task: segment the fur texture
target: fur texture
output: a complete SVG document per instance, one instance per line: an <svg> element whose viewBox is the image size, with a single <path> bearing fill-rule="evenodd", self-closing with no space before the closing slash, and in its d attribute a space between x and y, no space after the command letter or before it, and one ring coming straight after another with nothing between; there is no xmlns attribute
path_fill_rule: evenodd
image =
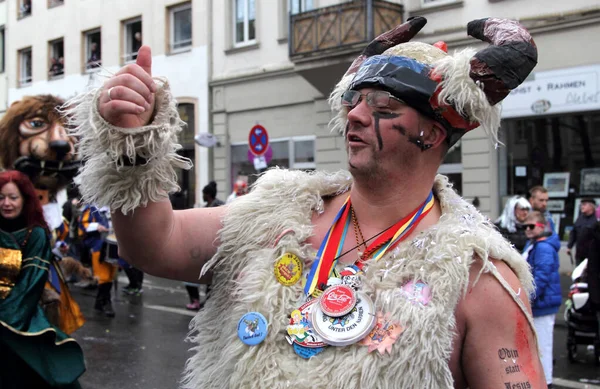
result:
<svg viewBox="0 0 600 389"><path fill-rule="evenodd" d="M140 206L144 206L149 202L156 202L179 190L175 168L187 169L191 168L191 161L178 155L177 151L182 147L177 143L177 134L181 131L184 124L179 117L175 101L171 95L168 83L165 79L155 78L160 86L156 94L155 117L150 125L138 128L119 128L111 125L100 116L98 109L98 99L102 89L96 89L75 98L65 104L65 113L70 117L74 135L80 137L79 151L85 163L76 179L79 183L83 202L100 206L109 206L112 210L120 209L125 214ZM140 165L130 166L135 163L137 157L142 157L147 161Z"/></svg>
<svg viewBox="0 0 600 389"><path fill-rule="evenodd" d="M50 123L59 122L62 120L56 109L63 104L63 100L51 95L41 95L37 96L26 96L22 100L14 102L9 108L0 121L0 131L1 163L4 168L9 169L13 167L13 163L21 156L19 146L21 141L20 137L19 128L21 124L24 120L39 117L43 118Z"/></svg>
<svg viewBox="0 0 600 389"><path fill-rule="evenodd" d="M384 55L394 55L414 58L423 63L432 66L434 74L442 76L442 80L437 87L442 89L438 97L439 103L453 106L460 115L467 118L472 122L479 122L481 127L495 145L501 144L498 138L498 131L500 124L501 108L500 104L490 105L481 85L477 85L470 76L470 61L476 52L472 49L466 49L451 56L432 46L417 42L408 42L387 50ZM331 131L343 134L347 123L347 109L341 105L341 96L348 88L355 74L350 74L344 76L336 86L330 95L329 102L331 109L335 115L329 123Z"/></svg>
<svg viewBox="0 0 600 389"><path fill-rule="evenodd" d="M475 258L481 258L484 272L495 271L490 257L504 260L517 274L526 292L532 292L533 286L527 263L510 246L487 220L454 192L445 177L438 175L433 190L444 212L438 224L425 231L412 241L404 242L378 262L368 264L363 280L363 289L374 301L378 311L390 313L392 320L400 322L406 329L392 348L392 355L380 355L376 352L368 353L365 346L330 347L308 361L296 355L284 337L290 313L302 304L304 298L301 283L288 287L279 284L273 274L274 263L283 253L292 252L305 260L304 272L308 271L316 251L304 241L312 234L311 215L322 208L322 197L347 191L352 182L349 173L306 173L297 171L271 170L259 179L253 191L232 203L225 217L219 239L222 243L216 255L205 267L214 270L213 294L205 306L191 322L189 340L197 345L191 350L196 354L187 361L183 387L196 389L229 388L453 388L452 376L448 366L455 327L454 311L458 302L467 291L469 268ZM267 339L258 346L245 346L237 337L238 320L248 311L258 311L266 317L269 324ZM399 287L408 280L420 280L432 287L432 301L425 306L416 305L403 295ZM294 233L285 235L274 245L278 236L290 228Z"/></svg>
<svg viewBox="0 0 600 389"><path fill-rule="evenodd" d="M501 104L490 105L484 92L481 85L475 83L469 74L471 66L470 62L476 52L474 49L466 49L452 55L441 59L434 64L434 73L442 75L442 80L438 86L441 90L438 102L453 106L460 115L466 117L472 122L478 122L493 143L495 145L500 144L497 133L500 126L501 112Z"/></svg>

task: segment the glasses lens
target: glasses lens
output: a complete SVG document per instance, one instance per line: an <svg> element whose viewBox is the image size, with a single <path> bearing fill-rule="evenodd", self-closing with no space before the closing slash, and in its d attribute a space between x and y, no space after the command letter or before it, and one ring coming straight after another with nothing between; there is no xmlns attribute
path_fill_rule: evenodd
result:
<svg viewBox="0 0 600 389"><path fill-rule="evenodd" d="M348 107L355 107L359 100L361 95L360 92L352 90L346 90L342 95L342 105Z"/></svg>
<svg viewBox="0 0 600 389"><path fill-rule="evenodd" d="M526 229L534 230L533 229L535 228L535 224L528 224L524 226L526 227Z"/></svg>
<svg viewBox="0 0 600 389"><path fill-rule="evenodd" d="M373 108L385 108L389 107L390 99L390 93L383 91L375 91L367 94L367 104Z"/></svg>

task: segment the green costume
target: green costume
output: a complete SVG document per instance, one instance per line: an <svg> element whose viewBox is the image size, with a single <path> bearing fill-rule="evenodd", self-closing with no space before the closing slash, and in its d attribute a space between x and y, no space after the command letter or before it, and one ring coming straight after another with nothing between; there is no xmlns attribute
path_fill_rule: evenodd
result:
<svg viewBox="0 0 600 389"><path fill-rule="evenodd" d="M48 280L48 270L50 265L51 251L45 230L34 226L32 230L23 229L10 233L0 230L0 389L11 388L80 388L77 379L85 370L82 350L76 341L51 325L45 316L39 304L40 297Z"/></svg>

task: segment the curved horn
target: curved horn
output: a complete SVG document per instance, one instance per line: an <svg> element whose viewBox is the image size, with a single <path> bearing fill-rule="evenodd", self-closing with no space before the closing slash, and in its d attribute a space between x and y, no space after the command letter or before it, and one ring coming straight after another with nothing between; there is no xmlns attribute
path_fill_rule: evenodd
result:
<svg viewBox="0 0 600 389"><path fill-rule="evenodd" d="M355 73L366 58L376 55L381 54L389 48L396 46L396 45L410 41L425 25L427 21L424 17L420 17L416 17L410 18L404 23L397 26L391 30L383 33L368 44L362 52L353 62L345 74L346 75Z"/></svg>
<svg viewBox="0 0 600 389"><path fill-rule="evenodd" d="M519 23L511 20L491 18L486 18L472 21L468 25L468 34L473 37L491 44L491 45L475 54L470 62L471 67L470 76L475 82L481 84L490 104L494 105L504 99L508 94L525 80L537 63L537 48L529 32Z"/></svg>

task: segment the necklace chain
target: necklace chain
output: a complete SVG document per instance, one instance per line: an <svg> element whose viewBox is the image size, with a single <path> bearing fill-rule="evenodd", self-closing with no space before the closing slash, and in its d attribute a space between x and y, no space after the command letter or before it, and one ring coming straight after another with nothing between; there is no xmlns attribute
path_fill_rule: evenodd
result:
<svg viewBox="0 0 600 389"><path fill-rule="evenodd" d="M364 245L365 250L361 255L359 252L359 261L364 261L369 258L371 254L375 252L389 241L385 241L370 249L368 249L366 242L359 223L352 205L350 205L351 209L351 216L354 227L355 237L357 246L352 249L359 248ZM394 226L391 226L380 232L377 236L383 233L388 230ZM369 240L373 239L375 236L371 238ZM359 234L360 236L360 242L359 239Z"/></svg>

